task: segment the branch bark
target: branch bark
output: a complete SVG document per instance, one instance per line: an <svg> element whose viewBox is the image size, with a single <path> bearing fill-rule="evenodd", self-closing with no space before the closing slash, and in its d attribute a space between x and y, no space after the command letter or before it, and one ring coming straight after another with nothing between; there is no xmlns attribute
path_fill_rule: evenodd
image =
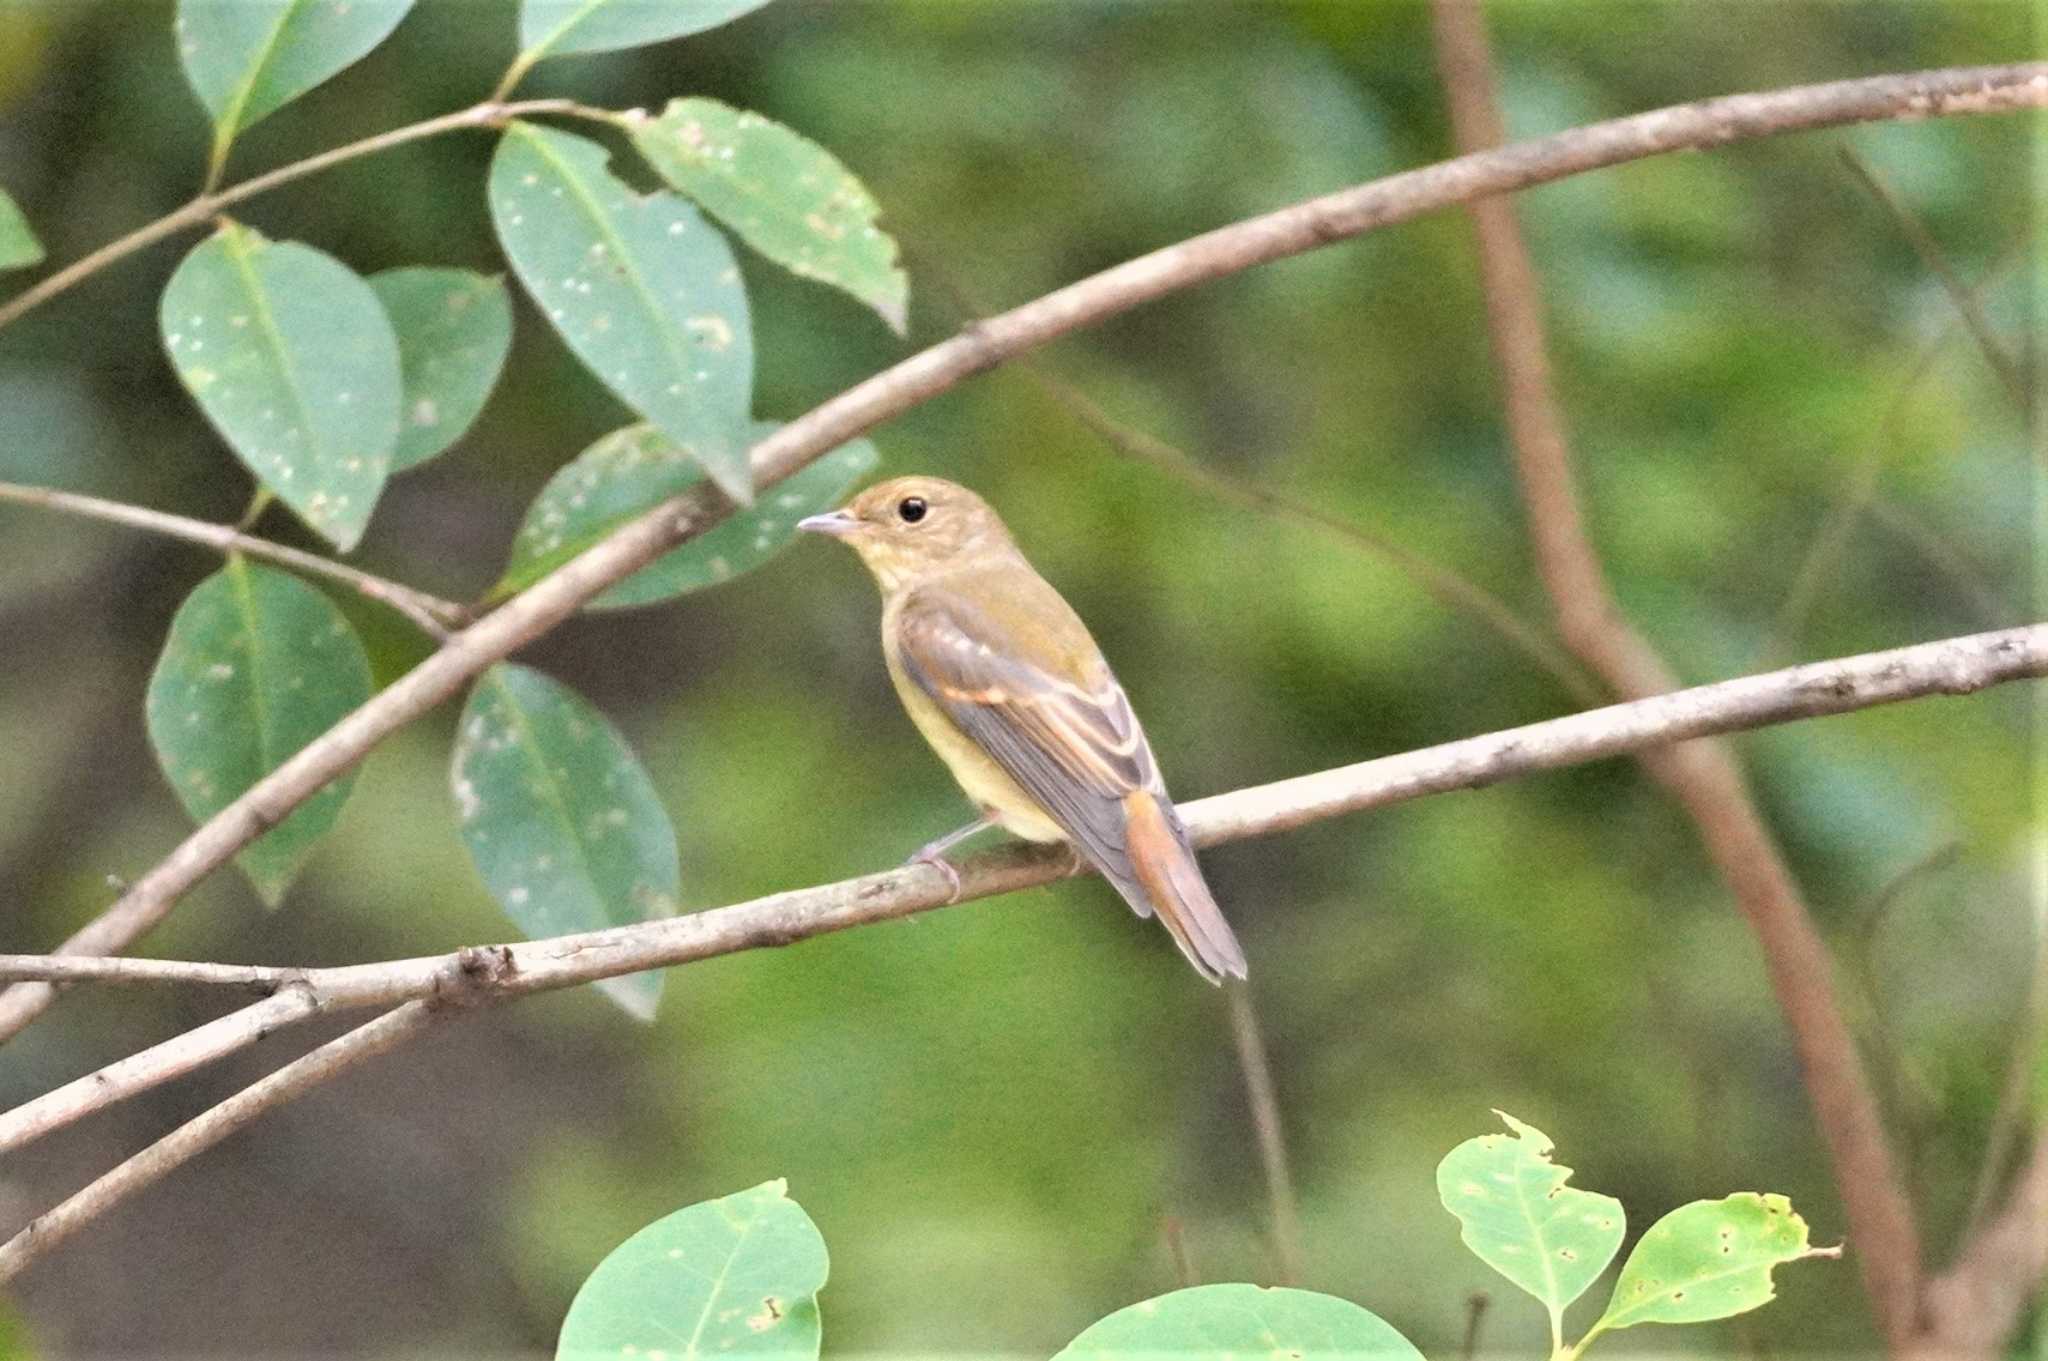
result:
<svg viewBox="0 0 2048 1361"><path fill-rule="evenodd" d="M1064 850L1012 844L961 861L958 898L943 872L920 864L665 920L519 943L467 947L450 954L321 969L101 957L0 956L0 979L119 985L190 985L272 993L263 1000L97 1071L0 1115L0 1154L314 1015L421 1000L520 995L797 940L1047 883L1073 871ZM1962 695L2019 679L2048 676L2048 623L1800 666L1666 694L1284 780L1180 805L1196 842L1203 846L1274 833L1349 813L1702 737L1935 695Z"/></svg>
<svg viewBox="0 0 2048 1361"><path fill-rule="evenodd" d="M1896 1170L1875 1099L1833 989L1829 956L1782 854L1758 812L1739 767L1724 745L1696 742L1644 754L1645 768L1683 806L1761 946L1774 993L1792 1036L1879 1329L1893 1353L1904 1351L1916 1334L1921 1282L1920 1246L1910 1201ZM1551 385L1539 283L1509 200L1494 196L1467 204L1477 237L1488 326L1501 379L1504 408L1539 569L1567 646L1624 697L1670 692L1678 682L1648 641L1626 621L1609 587L1581 515L1568 441ZM1503 142L1490 49L1477 0L1433 0L1439 61L1458 144L1468 154Z"/></svg>
<svg viewBox="0 0 2048 1361"><path fill-rule="evenodd" d="M1944 69L1721 97L1617 119L1399 174L1242 221L1138 257L985 321L876 375L782 427L750 451L756 485L773 485L824 453L1008 358L1167 294L1460 203L1643 157L1783 133L1887 118L1959 115L2048 107L2048 61L1998 66ZM473 675L552 628L596 594L729 513L729 505L713 491L676 497L626 525L470 628L216 814L102 914L59 947L69 954L116 954L155 925L193 885L399 729L447 699ZM0 1042L19 1032L54 1000L52 985L27 982L0 992ZM0 325L20 311L27 295L0 310ZM227 192L252 194L259 180Z"/></svg>

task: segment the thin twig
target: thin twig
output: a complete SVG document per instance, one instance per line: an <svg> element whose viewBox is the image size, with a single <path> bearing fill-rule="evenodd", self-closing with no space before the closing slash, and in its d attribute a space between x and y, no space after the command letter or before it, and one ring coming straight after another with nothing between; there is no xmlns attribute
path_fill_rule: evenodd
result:
<svg viewBox="0 0 2048 1361"><path fill-rule="evenodd" d="M0 306L0 328L121 260L183 230L199 227L230 207L282 185L318 173L345 162L452 131L496 127L516 117L551 114L613 123L617 115L567 99L539 99L512 103L492 101L388 131L291 163L218 191L204 193L162 217L98 249L41 280Z"/></svg>
<svg viewBox="0 0 2048 1361"><path fill-rule="evenodd" d="M1080 390L1051 375L1041 366L1027 361L1018 367L1055 401L1113 449L1229 501L1313 528L1392 565L1438 602L1484 624L1552 676L1581 706L1594 706L1611 698L1579 665L1542 632L1519 617L1509 605L1477 583L1373 531L1287 495L1218 472L1153 434L1118 422Z"/></svg>
<svg viewBox="0 0 2048 1361"><path fill-rule="evenodd" d="M1860 184L1888 211L1923 264L1937 277L1970 332L1978 348L2021 413L2029 408L2028 388L2016 364L2000 343L1975 291L1962 280L1926 226L1858 151L1845 144L1837 148L1838 155Z"/></svg>
<svg viewBox="0 0 2048 1361"><path fill-rule="evenodd" d="M1965 327L1961 310L1951 314L1937 334L1920 348L1891 389L1892 395L1861 453L1854 460L1843 491L1837 496L1793 578L1773 622L1751 660L1752 668L1781 664L1825 583L1833 575L1859 518L1867 513L1882 520L1891 510L1878 498L1878 489L1898 424L1953 335ZM1997 284L2022 257L2033 236L2030 227L2011 244L1969 294L1972 301ZM1913 546L1968 590L1979 584L1962 577L1953 553L1937 540L1915 537ZM1994 613L1982 622L1993 625L2010 622L2011 613ZM1987 599L1981 590L1970 590L1981 609Z"/></svg>
<svg viewBox="0 0 2048 1361"><path fill-rule="evenodd" d="M958 862L958 889L936 868L915 864L847 881L787 892L677 918L526 942L468 947L450 954L315 970L105 957L0 955L0 979L277 989L276 997L133 1056L0 1115L1 1153L314 1014L471 994L518 996L770 946L1039 885L1074 872L1065 850L1012 844ZM1940 694L1961 695L2019 679L2048 676L2048 623L1797 667L1616 705L1181 804L1193 837L1202 846L1280 832L1336 816L1714 735Z"/></svg>
<svg viewBox="0 0 2048 1361"><path fill-rule="evenodd" d="M847 390L771 434L749 452L756 487L771 486L833 448L1022 352L1174 292L1460 203L1648 156L1780 133L1904 116L1929 117L2048 107L2048 62L1937 70L1710 99L1601 123L1395 175L1236 223L1148 253L981 322ZM700 488L667 501L628 523L471 627L233 801L59 949L72 955L117 953L157 923L189 888L367 754L371 748L456 692L469 678L574 613L586 600L730 513L724 497ZM17 1033L48 1006L54 995L48 984L23 984L0 993L0 1042Z"/></svg>
<svg viewBox="0 0 2048 1361"><path fill-rule="evenodd" d="M2041 1281L2048 1276L2048 1128L2037 1132L2027 1160L2007 1190L2005 1203L1997 1216L1972 1237L1954 1265L1930 1281L1926 1290L1927 1336L1934 1341L1923 1353L1928 1359L2000 1356L2015 1325L2038 1300Z"/></svg>
<svg viewBox="0 0 2048 1361"><path fill-rule="evenodd" d="M1280 1285L1291 1286L1301 1282L1304 1262L1297 1202L1271 1064L1248 985L1240 982L1226 987L1232 1034L1246 1088L1266 1184Z"/></svg>
<svg viewBox="0 0 2048 1361"><path fill-rule="evenodd" d="M1760 943L1778 1005L1789 1027L1881 1333L1895 1350L1905 1347L1916 1331L1921 1273L1918 1233L1857 1049L1833 994L1825 945L1732 756L1719 744L1691 743L1645 757L1645 767L1684 807ZM1622 616L1583 524L1568 444L1551 386L1537 277L1508 199L1496 197L1467 204L1477 236L1489 330L1502 382L1504 409L1539 567L1567 645L1622 695L1642 696L1671 690L1677 681L1651 646ZM1503 142L1489 45L1476 0L1434 0L1432 10L1441 70L1459 146L1469 152Z"/></svg>
<svg viewBox="0 0 2048 1361"><path fill-rule="evenodd" d="M1475 1290L1468 1295L1465 1326L1459 1351L1460 1361L1476 1361L1483 1320L1490 1303L1490 1296L1485 1290Z"/></svg>
<svg viewBox="0 0 2048 1361"><path fill-rule="evenodd" d="M0 1283L12 1279L26 1266L112 1207L262 1115L366 1060L395 1047L453 1012L428 1002L414 1002L398 1008L302 1056L208 1110L120 1164L36 1219L0 1246Z"/></svg>
<svg viewBox="0 0 2048 1361"><path fill-rule="evenodd" d="M0 500L86 517L197 543L224 553L238 552L342 583L368 599L394 609L434 639L443 641L472 615L468 607L324 557L245 533L234 527L86 495L39 487L0 482Z"/></svg>
<svg viewBox="0 0 2048 1361"><path fill-rule="evenodd" d="M1965 1220L1964 1241L1974 1238L1990 1216L2009 1158L2024 1126L2029 1105L2029 1091L2034 1085L2048 1021L2048 904L2036 903L2032 922L2033 956L2028 988L2022 1000L2007 1059L2006 1070L1993 1111L1977 1178ZM2036 1115L2048 1127L2048 1110Z"/></svg>

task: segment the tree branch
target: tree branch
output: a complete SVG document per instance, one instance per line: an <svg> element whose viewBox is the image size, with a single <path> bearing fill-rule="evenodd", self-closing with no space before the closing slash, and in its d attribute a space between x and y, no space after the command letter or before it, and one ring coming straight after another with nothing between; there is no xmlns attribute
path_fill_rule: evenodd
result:
<svg viewBox="0 0 2048 1361"><path fill-rule="evenodd" d="M1830 960L1790 871L1729 752L1719 744L1694 743L1645 755L1645 769L1681 803L1758 939L1778 1004L1789 1027L1880 1331L1895 1353L1915 1335L1920 1288L1920 1247L1910 1202L1896 1172L1880 1115L1830 979ZM1477 236L1488 325L1501 378L1504 408L1539 568L1567 646L1624 697L1670 692L1678 682L1652 647L1623 617L1583 523L1567 439L1551 385L1538 281L1510 201L1496 196L1466 205ZM1489 47L1477 0L1435 0L1432 7L1441 69L1459 146L1469 153L1504 141Z"/></svg>
<svg viewBox="0 0 2048 1361"><path fill-rule="evenodd" d="M472 615L468 607L361 570L344 563L248 534L228 525L199 520L126 503L52 489L0 482L0 500L82 516L201 544L223 553L237 552L339 582L367 598L395 610L434 639L444 641Z"/></svg>
<svg viewBox="0 0 2048 1361"><path fill-rule="evenodd" d="M275 992L260 1002L125 1059L0 1115L0 1152L11 1151L48 1132L252 1043L307 1016L416 1000L521 995L798 940L1043 884L1073 872L1065 851L1012 843L958 862L958 899L942 871L918 864L674 918L534 941L470 947L445 955L317 969L99 957L0 955L0 979L139 985L183 984ZM1205 846L1279 832L1336 816L1713 735L1940 694L1961 695L2019 679L2048 676L2048 623L1805 665L1671 693L1253 787L1180 805L1194 839Z"/></svg>
<svg viewBox="0 0 2048 1361"><path fill-rule="evenodd" d="M0 1246L0 1284L11 1279L30 1263L112 1207L273 1108L287 1102L361 1062L392 1049L448 1013L441 1006L414 1001L311 1051L210 1109L123 1162L45 1214L38 1217Z"/></svg>
<svg viewBox="0 0 2048 1361"><path fill-rule="evenodd" d="M775 484L832 448L1018 354L1172 292L1473 199L1666 152L1852 122L2048 107L2048 62L1883 76L1700 101L1611 121L1402 173L1236 223L1138 257L975 325L851 388L781 428L751 449L756 486ZM481 620L244 793L201 827L101 915L59 947L64 954L117 953L161 920L183 893L394 732L453 694L472 676L559 623L591 597L730 512L723 497L701 487L648 511ZM51 985L28 982L0 992L0 1041L29 1024L53 999ZM225 193L254 193L254 180Z"/></svg>

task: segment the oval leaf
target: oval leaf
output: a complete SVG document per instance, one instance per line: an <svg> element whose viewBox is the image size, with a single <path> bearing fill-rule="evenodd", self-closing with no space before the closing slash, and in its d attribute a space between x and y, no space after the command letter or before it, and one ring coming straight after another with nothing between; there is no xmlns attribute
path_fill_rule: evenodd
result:
<svg viewBox="0 0 2048 1361"><path fill-rule="evenodd" d="M382 42L410 10L413 0L179 0L176 23L179 53L187 78L216 125L216 156L242 130L354 63Z"/></svg>
<svg viewBox="0 0 2048 1361"><path fill-rule="evenodd" d="M636 424L604 437L555 474L530 508L514 540L511 559L491 598L502 598L523 589L608 535L614 528L699 482L704 477L693 455L650 426ZM591 609L651 604L722 582L769 561L794 538L796 520L837 506L847 490L874 468L877 458L872 445L863 438L828 452L710 530L660 558L597 597ZM753 438L759 441L778 427L763 421L754 425Z"/></svg>
<svg viewBox="0 0 2048 1361"><path fill-rule="evenodd" d="M521 281L578 357L623 400L699 458L720 488L743 503L752 497L746 458L753 356L748 307L730 247L691 205L671 194L638 195L606 170L608 153L595 142L558 130L513 122L500 141L490 175L490 206L501 242Z"/></svg>
<svg viewBox="0 0 2048 1361"><path fill-rule="evenodd" d="M1372 1356L1393 1361L1421 1361L1421 1353L1397 1331L1374 1314L1346 1300L1309 1291L1242 1284L1219 1284L1187 1288L1125 1308L1093 1324L1056 1356L1053 1361L1078 1361L1082 1358L1124 1358L1148 1361L1221 1361L1225 1358L1275 1357L1359 1361Z"/></svg>
<svg viewBox="0 0 2048 1361"><path fill-rule="evenodd" d="M670 185L693 198L759 252L793 272L844 290L874 309L899 335L905 328L908 285L893 238L875 227L879 207L862 183L825 149L776 122L708 98L673 99L658 119L638 118L630 125L635 146Z"/></svg>
<svg viewBox="0 0 2048 1361"><path fill-rule="evenodd" d="M336 260L301 243L271 243L254 231L231 222L187 255L168 284L159 311L164 344L179 378L243 463L315 530L344 551L358 543L384 484L398 432L401 381L397 341L384 311L368 284Z"/></svg>
<svg viewBox="0 0 2048 1361"><path fill-rule="evenodd" d="M4 192L0 190L0 270L21 268L38 264L44 257L44 250L14 200Z"/></svg>
<svg viewBox="0 0 2048 1361"><path fill-rule="evenodd" d="M1721 1200L1693 1202L1670 1212L1650 1227L1627 1258L1608 1306L1592 1332L1647 1323L1686 1323L1720 1319L1754 1309L1773 1298L1772 1267L1810 1256L1837 1256L1840 1249L1809 1246L1807 1225L1781 1194L1737 1193Z"/></svg>
<svg viewBox="0 0 2048 1361"><path fill-rule="evenodd" d="M1461 1221L1463 1242L1479 1257L1543 1303L1558 1328L1565 1307L1582 1294L1609 1264L1623 1239L1625 1221L1621 1203L1610 1197L1566 1186L1572 1170L1550 1162L1551 1140L1541 1132L1506 1113L1495 1111L1514 1133L1484 1135L1459 1144L1439 1165L1437 1179L1440 1200Z"/></svg>
<svg viewBox="0 0 2048 1361"><path fill-rule="evenodd" d="M565 1318L556 1354L559 1361L575 1358L765 1356L791 1360L819 1355L821 1332L816 1295L826 1282L829 1265L824 1241L808 1215L787 1196L785 1181L780 1180L684 1209L643 1228L605 1258L580 1287Z"/></svg>
<svg viewBox="0 0 2048 1361"><path fill-rule="evenodd" d="M221 571L205 579L179 607L150 682L146 702L147 729L158 759L188 814L202 823L370 697L372 679L363 646L344 617L321 592L288 574L231 557ZM267 906L276 906L320 836L333 826L352 786L353 772L337 778L239 854L238 862Z"/></svg>
<svg viewBox="0 0 2048 1361"><path fill-rule="evenodd" d="M613 50L649 44L710 29L765 5L766 0L523 0L520 21L521 64L529 64L543 57Z"/></svg>
<svg viewBox="0 0 2048 1361"><path fill-rule="evenodd" d="M463 712L450 777L466 846L491 893L526 936L535 938L629 924L672 913L681 888L675 834L653 784L617 729L583 698L535 670L501 663L480 677ZM638 1019L652 1017L661 993L662 975L654 971L602 981L598 986Z"/></svg>
<svg viewBox="0 0 2048 1361"><path fill-rule="evenodd" d="M398 345L402 390L401 419L391 472L408 470L441 453L464 434L480 412L500 374L512 337L510 298L501 280L469 270L417 267L390 270L368 278L392 325Z"/></svg>

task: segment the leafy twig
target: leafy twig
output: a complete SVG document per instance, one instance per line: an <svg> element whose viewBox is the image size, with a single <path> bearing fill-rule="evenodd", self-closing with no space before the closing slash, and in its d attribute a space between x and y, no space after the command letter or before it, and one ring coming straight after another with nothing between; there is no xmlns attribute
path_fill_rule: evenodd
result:
<svg viewBox="0 0 2048 1361"><path fill-rule="evenodd" d="M53 489L0 482L0 500L86 517L197 543L224 553L238 552L342 583L364 597L394 609L436 640L443 641L470 618L470 608L324 557L242 532L234 526L199 520L139 506Z"/></svg>

